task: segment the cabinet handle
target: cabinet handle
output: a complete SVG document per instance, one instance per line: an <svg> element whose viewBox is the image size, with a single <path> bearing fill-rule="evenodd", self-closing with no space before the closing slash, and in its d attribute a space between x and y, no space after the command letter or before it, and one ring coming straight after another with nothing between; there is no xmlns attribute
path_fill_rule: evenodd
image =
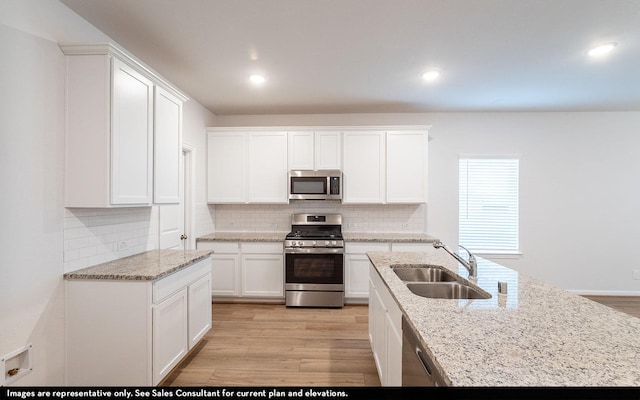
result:
<svg viewBox="0 0 640 400"><path fill-rule="evenodd" d="M183 234L180 236L181 241L182 240L186 240L188 238L187 235Z"/></svg>

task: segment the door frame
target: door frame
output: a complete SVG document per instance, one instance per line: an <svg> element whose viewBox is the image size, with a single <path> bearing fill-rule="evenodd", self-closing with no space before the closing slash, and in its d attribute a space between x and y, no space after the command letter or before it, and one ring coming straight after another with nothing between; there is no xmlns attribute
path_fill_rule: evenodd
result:
<svg viewBox="0 0 640 400"><path fill-rule="evenodd" d="M181 170L180 174L182 181L182 187L181 202L183 206L184 234L188 237L184 245L184 249L195 249L195 239L194 235L195 219L194 211L195 191L195 187L194 183L195 179L196 153L196 148L183 142L181 154Z"/></svg>

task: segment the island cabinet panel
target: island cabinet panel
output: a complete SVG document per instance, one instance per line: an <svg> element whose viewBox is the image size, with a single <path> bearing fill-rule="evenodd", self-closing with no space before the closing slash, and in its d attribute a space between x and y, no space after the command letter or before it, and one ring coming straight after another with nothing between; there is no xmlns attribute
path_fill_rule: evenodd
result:
<svg viewBox="0 0 640 400"><path fill-rule="evenodd" d="M380 380L383 386L402 386L402 380L402 313L391 294L374 268L370 263L370 285L369 302L370 312L369 335Z"/></svg>
<svg viewBox="0 0 640 400"><path fill-rule="evenodd" d="M211 260L207 258L155 281L135 280L74 279L65 281L67 300L66 314L67 342L66 384L72 386L146 386L157 385L184 357L211 327Z"/></svg>

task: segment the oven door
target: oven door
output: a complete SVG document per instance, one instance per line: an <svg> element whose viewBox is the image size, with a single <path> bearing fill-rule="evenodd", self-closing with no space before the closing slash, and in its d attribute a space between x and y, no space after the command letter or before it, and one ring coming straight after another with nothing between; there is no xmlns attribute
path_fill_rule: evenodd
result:
<svg viewBox="0 0 640 400"><path fill-rule="evenodd" d="M285 249L285 290L333 290L340 291L344 289L344 256L342 248L338 249L314 248L306 249Z"/></svg>

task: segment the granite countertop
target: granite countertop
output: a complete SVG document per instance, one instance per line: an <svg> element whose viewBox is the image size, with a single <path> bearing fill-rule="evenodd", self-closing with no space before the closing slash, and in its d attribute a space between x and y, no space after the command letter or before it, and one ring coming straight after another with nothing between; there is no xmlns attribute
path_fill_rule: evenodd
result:
<svg viewBox="0 0 640 400"><path fill-rule="evenodd" d="M410 253L370 252L368 256L429 353L437 362L447 382L455 386L640 386L640 318L633 317L492 262L478 257L478 285L492 295L492 299L472 300L427 299L413 294L388 266L395 264L430 264L441 265L466 278L467 270L441 249L428 252ZM497 281L507 281L507 295L497 294Z"/></svg>
<svg viewBox="0 0 640 400"><path fill-rule="evenodd" d="M361 242L394 242L417 243L432 243L438 239L425 233L406 233L408 232L390 233L348 232L343 232L344 241ZM225 232L217 232L196 238L196 241L219 241L250 242L271 242L284 241L286 235L290 232L237 232L227 231Z"/></svg>
<svg viewBox="0 0 640 400"><path fill-rule="evenodd" d="M244 242L283 242L286 235L290 232L262 232L229 231L225 232L217 232L196 238L196 241L221 241Z"/></svg>
<svg viewBox="0 0 640 400"><path fill-rule="evenodd" d="M212 250L153 250L149 251L68 273L64 274L64 279L69 280L139 280L152 281L158 279L175 272L203 259L210 256Z"/></svg>
<svg viewBox="0 0 640 400"><path fill-rule="evenodd" d="M438 240L436 237L423 233L395 232L343 232L344 241L350 242L385 242L408 243L432 243Z"/></svg>

